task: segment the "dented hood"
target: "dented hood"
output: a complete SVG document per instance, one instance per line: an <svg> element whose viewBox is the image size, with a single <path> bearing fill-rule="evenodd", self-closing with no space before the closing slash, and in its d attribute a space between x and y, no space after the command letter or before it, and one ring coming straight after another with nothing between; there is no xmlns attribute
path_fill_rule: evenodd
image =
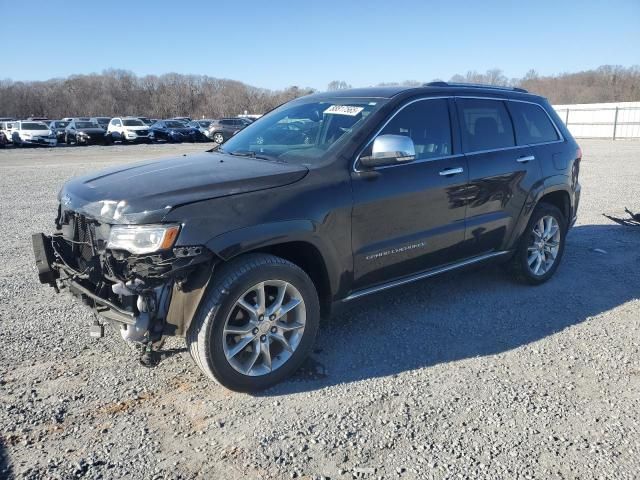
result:
<svg viewBox="0 0 640 480"><path fill-rule="evenodd" d="M199 201L287 185L302 179L308 171L304 166L209 152L199 154L191 154L167 159L127 164L72 179L64 185L59 195L62 209L78 212L106 223L116 224L157 223L174 207Z"/></svg>

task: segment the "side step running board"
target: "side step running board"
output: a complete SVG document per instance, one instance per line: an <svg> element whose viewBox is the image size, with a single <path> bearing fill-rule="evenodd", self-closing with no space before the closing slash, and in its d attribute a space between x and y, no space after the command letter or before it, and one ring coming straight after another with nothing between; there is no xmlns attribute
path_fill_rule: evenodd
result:
<svg viewBox="0 0 640 480"><path fill-rule="evenodd" d="M459 262L398 279L393 281L353 292L342 301L346 302L374 293L403 285L434 276L483 261L508 254L508 251L499 251L485 254Z"/></svg>

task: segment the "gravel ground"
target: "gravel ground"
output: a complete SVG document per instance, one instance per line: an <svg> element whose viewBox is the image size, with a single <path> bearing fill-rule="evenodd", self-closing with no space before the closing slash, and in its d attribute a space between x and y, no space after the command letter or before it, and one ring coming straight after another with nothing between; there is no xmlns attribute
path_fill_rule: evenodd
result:
<svg viewBox="0 0 640 480"><path fill-rule="evenodd" d="M538 288L516 285L498 266L445 276L384 293L353 304L323 325L313 357L294 378L258 396L231 393L207 381L192 362L181 340L169 341L162 364L150 371L138 365L136 356L114 331L98 341L87 336L91 315L83 307L37 282L28 236L35 231L51 231L58 188L67 177L129 160L203 150L203 145L124 146L0 151L0 420L0 477L37 478L404 478L634 478L640 473L640 228L619 226L601 214L623 215L624 205L640 211L640 141L583 141L582 199L577 226L570 232L562 266L553 280Z"/></svg>

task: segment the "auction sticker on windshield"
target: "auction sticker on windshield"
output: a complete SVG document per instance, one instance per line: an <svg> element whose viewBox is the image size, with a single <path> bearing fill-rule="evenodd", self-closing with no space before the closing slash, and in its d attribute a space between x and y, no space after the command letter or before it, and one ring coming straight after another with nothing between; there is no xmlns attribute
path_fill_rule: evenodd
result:
<svg viewBox="0 0 640 480"><path fill-rule="evenodd" d="M364 110L364 107L351 106L347 105L333 105L325 110L323 113L326 114L342 115L353 116L357 115Z"/></svg>

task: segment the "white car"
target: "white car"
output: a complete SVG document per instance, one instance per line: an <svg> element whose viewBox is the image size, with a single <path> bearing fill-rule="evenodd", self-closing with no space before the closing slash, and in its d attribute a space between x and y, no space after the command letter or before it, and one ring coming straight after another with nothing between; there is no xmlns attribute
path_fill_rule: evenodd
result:
<svg viewBox="0 0 640 480"><path fill-rule="evenodd" d="M6 140L9 143L13 142L12 141L12 134L15 122L16 123L18 122L14 121L3 121L1 122L0 123L0 131L1 131L5 134Z"/></svg>
<svg viewBox="0 0 640 480"><path fill-rule="evenodd" d="M107 137L113 141L121 141L122 143L133 142L145 142L150 143L151 139L149 136L149 127L138 118L132 117L117 117L111 119L107 128Z"/></svg>
<svg viewBox="0 0 640 480"><path fill-rule="evenodd" d="M19 121L13 122L12 135L11 139L16 147L29 145L40 146L56 146L57 142L56 133L50 129L48 125L40 121Z"/></svg>

